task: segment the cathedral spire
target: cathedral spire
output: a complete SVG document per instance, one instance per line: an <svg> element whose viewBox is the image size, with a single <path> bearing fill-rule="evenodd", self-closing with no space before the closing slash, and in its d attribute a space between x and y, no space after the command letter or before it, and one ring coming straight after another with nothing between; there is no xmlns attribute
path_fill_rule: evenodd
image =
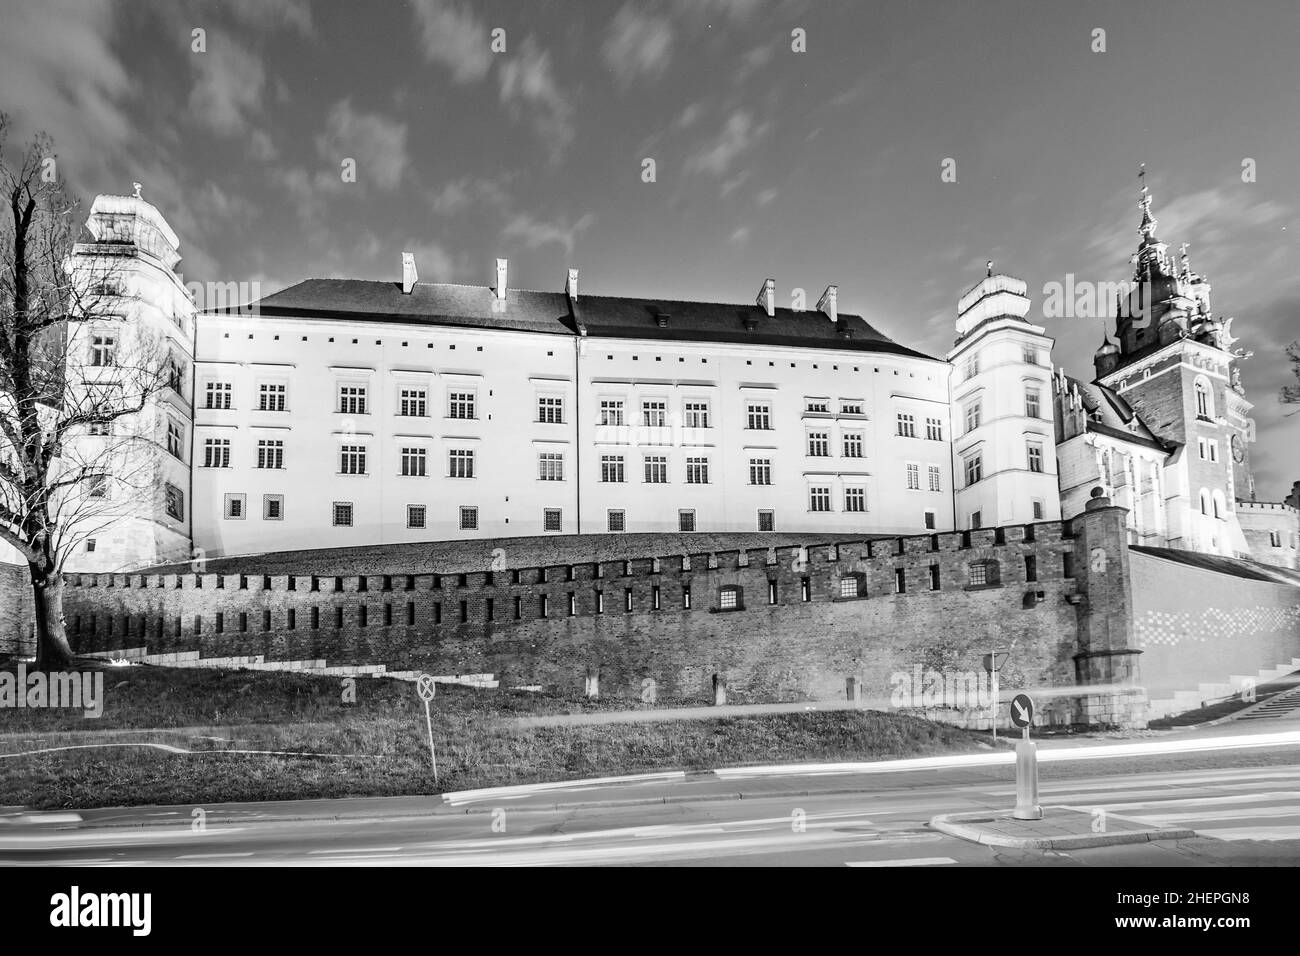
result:
<svg viewBox="0 0 1300 956"><path fill-rule="evenodd" d="M1168 273L1168 264L1165 256L1167 245L1159 240L1155 233L1158 222L1151 213L1152 196L1146 183L1146 171L1145 162L1140 165L1139 178L1141 184L1139 206L1142 211L1142 219L1138 230L1141 237L1135 264L1135 280L1140 281L1154 273Z"/></svg>

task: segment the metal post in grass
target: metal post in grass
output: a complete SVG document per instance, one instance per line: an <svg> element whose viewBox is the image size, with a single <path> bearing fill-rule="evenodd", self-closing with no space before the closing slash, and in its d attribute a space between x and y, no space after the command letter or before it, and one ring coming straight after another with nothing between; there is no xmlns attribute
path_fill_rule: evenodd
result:
<svg viewBox="0 0 1300 956"><path fill-rule="evenodd" d="M436 755L432 731L430 705L436 693L436 683L433 677L427 674L420 674L416 683L417 693L424 704L435 787L438 785L438 775L436 761Z"/></svg>

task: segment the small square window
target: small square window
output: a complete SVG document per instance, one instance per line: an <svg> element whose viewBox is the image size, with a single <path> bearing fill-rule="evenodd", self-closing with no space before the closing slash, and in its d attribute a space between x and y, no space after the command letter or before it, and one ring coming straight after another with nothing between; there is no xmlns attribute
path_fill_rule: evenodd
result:
<svg viewBox="0 0 1300 956"><path fill-rule="evenodd" d="M350 502L334 502L332 511L333 515L333 525L337 527L351 527L353 524L353 504Z"/></svg>
<svg viewBox="0 0 1300 956"><path fill-rule="evenodd" d="M460 530L478 530L478 511L477 507L460 507Z"/></svg>
<svg viewBox="0 0 1300 956"><path fill-rule="evenodd" d="M695 510L683 510L679 512L679 531L684 532L692 532L696 531Z"/></svg>
<svg viewBox="0 0 1300 956"><path fill-rule="evenodd" d="M426 506L422 505L407 505L407 528L412 529L424 529L426 526Z"/></svg>
<svg viewBox="0 0 1300 956"><path fill-rule="evenodd" d="M625 512L621 510L610 510L608 513L608 531L613 532L625 532Z"/></svg>
<svg viewBox="0 0 1300 956"><path fill-rule="evenodd" d="M283 520L284 512L284 500L283 495L264 495L263 519L268 520Z"/></svg>
<svg viewBox="0 0 1300 956"><path fill-rule="evenodd" d="M224 518L230 519L241 520L245 518L245 512L246 496L243 494L225 494Z"/></svg>
<svg viewBox="0 0 1300 956"><path fill-rule="evenodd" d="M543 522L543 530L547 532L562 532L562 513L561 509L544 509Z"/></svg>

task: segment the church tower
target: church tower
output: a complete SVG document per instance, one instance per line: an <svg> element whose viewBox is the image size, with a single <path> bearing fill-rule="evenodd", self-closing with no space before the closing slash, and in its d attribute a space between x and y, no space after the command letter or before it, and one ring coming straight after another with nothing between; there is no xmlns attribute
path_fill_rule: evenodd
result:
<svg viewBox="0 0 1300 956"><path fill-rule="evenodd" d="M1053 423L1051 339L1042 327L1025 320L1030 306L1025 281L994 272L990 261L987 275L959 299L955 345L945 358L952 364L951 410L954 447L955 523L958 530L1060 519L1060 511Z"/></svg>
<svg viewBox="0 0 1300 956"><path fill-rule="evenodd" d="M1247 448L1254 439L1254 424L1240 380L1239 363L1250 354L1232 347L1236 340L1229 334L1233 319L1221 320L1210 308L1210 282L1192 270L1186 243L1176 263L1159 237L1143 168L1138 249L1132 258L1134 272L1128 292L1119 298L1114 343L1105 338L1094 359L1096 383L1122 397L1156 437L1173 449L1164 470L1168 546L1228 555L1248 554L1249 550L1236 518L1235 499L1251 499L1254 491Z"/></svg>

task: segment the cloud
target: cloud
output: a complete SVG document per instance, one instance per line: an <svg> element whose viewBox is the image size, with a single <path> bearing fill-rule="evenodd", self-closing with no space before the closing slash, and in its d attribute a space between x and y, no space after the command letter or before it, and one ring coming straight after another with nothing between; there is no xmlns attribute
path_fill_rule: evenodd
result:
<svg viewBox="0 0 1300 956"><path fill-rule="evenodd" d="M449 67L455 82L463 83L481 80L490 68L492 56L488 28L469 11L457 4L441 0L416 0L414 8L416 19L420 27L422 50L427 60Z"/></svg>
<svg viewBox="0 0 1300 956"><path fill-rule="evenodd" d="M409 239L402 247L402 251L412 252L415 257L416 267L420 282L452 282L467 277L470 271L468 256L463 252L454 254L438 243L419 242L413 239ZM398 264L394 261L394 273Z"/></svg>
<svg viewBox="0 0 1300 956"><path fill-rule="evenodd" d="M207 33L206 52L191 54L196 76L188 105L191 117L204 126L221 135L230 135L244 132L250 117L261 109L266 77L261 59L223 31L212 29Z"/></svg>
<svg viewBox="0 0 1300 956"><path fill-rule="evenodd" d="M269 3L264 0L225 0L224 6L231 16L241 24L258 30L291 29L305 38L315 35L309 0L279 0Z"/></svg>
<svg viewBox="0 0 1300 956"><path fill-rule="evenodd" d="M761 207L767 206L778 197L779 191L775 189L765 189L758 193L756 200L757 204Z"/></svg>
<svg viewBox="0 0 1300 956"><path fill-rule="evenodd" d="M526 214L517 215L506 224L502 231L503 237L521 240L524 248L531 249L551 243L556 243L562 246L567 257L572 257L577 237L595 222L595 216L587 212L571 225L564 218L554 222L542 222Z"/></svg>
<svg viewBox="0 0 1300 956"><path fill-rule="evenodd" d="M729 116L721 131L686 161L686 170L720 177L727 174L737 159L763 137L770 129L770 123L755 125L751 114L744 110L738 110Z"/></svg>
<svg viewBox="0 0 1300 956"><path fill-rule="evenodd" d="M740 226L731 233L728 238L728 242L735 245L742 245L748 242L751 237L751 230L746 226Z"/></svg>
<svg viewBox="0 0 1300 956"><path fill-rule="evenodd" d="M406 145L407 125L375 113L360 112L353 108L349 99L343 99L331 108L326 121L326 131L316 139L319 154L336 165L346 158L354 158L357 164L357 184L372 183L382 189L393 189L400 183L409 161Z"/></svg>
<svg viewBox="0 0 1300 956"><path fill-rule="evenodd" d="M517 53L511 54L500 70L500 98L512 111L516 117L525 112L531 117L537 133L549 147L553 160L558 160L574 138L573 106L559 88L552 72L549 52L539 50L531 36L526 38Z"/></svg>
<svg viewBox="0 0 1300 956"><path fill-rule="evenodd" d="M638 13L629 2L621 8L612 21L602 48L602 54L606 63L625 86L640 76L654 77L663 73L672 58L673 29L665 18Z"/></svg>
<svg viewBox="0 0 1300 956"><path fill-rule="evenodd" d="M437 215L454 215L477 203L501 207L505 206L509 197L502 183L498 180L473 177L464 177L447 183L429 195L429 202L432 209Z"/></svg>
<svg viewBox="0 0 1300 956"><path fill-rule="evenodd" d="M0 88L3 92L3 108L11 113L10 148L19 149L38 131L44 130L54 137L59 157L61 174L82 189L104 183L111 155L130 141L134 124L122 104L132 90L131 77L110 47L113 10L108 4L86 4L73 0L40 0L36 2L6 2L0 32Z"/></svg>

